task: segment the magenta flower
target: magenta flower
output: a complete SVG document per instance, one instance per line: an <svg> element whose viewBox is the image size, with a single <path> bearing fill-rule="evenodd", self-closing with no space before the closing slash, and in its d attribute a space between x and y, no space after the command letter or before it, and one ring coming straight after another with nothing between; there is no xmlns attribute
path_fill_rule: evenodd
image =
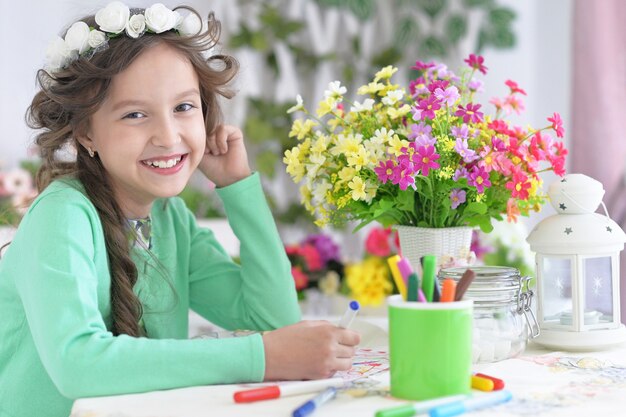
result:
<svg viewBox="0 0 626 417"><path fill-rule="evenodd" d="M422 120L426 118L433 119L435 118L435 110L441 109L441 104L432 94L426 98L419 101L416 107L416 109L420 111L420 115L418 120ZM415 112L414 114L414 120L415 118Z"/></svg>
<svg viewBox="0 0 626 417"><path fill-rule="evenodd" d="M412 70L423 71L435 66L435 62L430 61L432 62L427 63L417 60L415 63L415 65L411 67Z"/></svg>
<svg viewBox="0 0 626 417"><path fill-rule="evenodd" d="M435 146L423 146L418 148L416 153L413 155L412 159L416 171L420 170L423 176L428 176L430 169L437 169L441 166L435 161L440 158L440 155L435 152Z"/></svg>
<svg viewBox="0 0 626 417"><path fill-rule="evenodd" d="M392 160L388 160L385 162L380 160L379 166L373 169L377 175L379 180L384 184L393 177L395 164Z"/></svg>
<svg viewBox="0 0 626 417"><path fill-rule="evenodd" d="M563 138L564 133L563 122L561 118L560 114L555 112L552 118L548 118L547 120L552 123L552 128L556 133L557 137L562 138Z"/></svg>
<svg viewBox="0 0 626 417"><path fill-rule="evenodd" d="M497 151L501 152L506 150L506 145L503 140L495 136L493 136L491 140L492 146L495 151Z"/></svg>
<svg viewBox="0 0 626 417"><path fill-rule="evenodd" d="M450 194L451 206L452 210L458 208L458 206L466 201L466 193L464 190L460 189L456 188L458 189L453 189Z"/></svg>
<svg viewBox="0 0 626 417"><path fill-rule="evenodd" d="M399 181L399 185L400 189L404 191L405 190L410 186L415 189L415 180L410 170L404 170L401 176Z"/></svg>
<svg viewBox="0 0 626 417"><path fill-rule="evenodd" d="M429 145L434 145L436 141L432 136L432 127L424 123L420 123L418 124L411 124L410 126L411 132L408 136L409 139L414 139L416 143L422 146Z"/></svg>
<svg viewBox="0 0 626 417"><path fill-rule="evenodd" d="M447 80L443 80L439 79L431 82L428 86L429 91L433 94L435 90L440 89L444 90L448 87L449 83L449 81Z"/></svg>
<svg viewBox="0 0 626 417"><path fill-rule="evenodd" d="M487 67L483 65L484 59L481 55L470 54L468 58L464 60L470 67L476 70L479 70L481 73L486 74L488 68Z"/></svg>
<svg viewBox="0 0 626 417"><path fill-rule="evenodd" d="M468 183L470 185L476 187L478 193L483 193L485 189L491 186L491 183L489 179L489 175L482 167L476 166L472 168L469 174Z"/></svg>
<svg viewBox="0 0 626 417"><path fill-rule="evenodd" d="M465 123L480 123L482 120L483 112L478 111L482 105L478 104L468 103L466 107L459 105L458 109L455 113L455 115L461 117Z"/></svg>

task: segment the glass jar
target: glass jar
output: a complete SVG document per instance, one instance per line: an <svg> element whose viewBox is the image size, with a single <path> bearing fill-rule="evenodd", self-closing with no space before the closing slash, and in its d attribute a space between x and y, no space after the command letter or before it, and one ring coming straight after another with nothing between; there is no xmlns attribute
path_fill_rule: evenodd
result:
<svg viewBox="0 0 626 417"><path fill-rule="evenodd" d="M490 363L514 357L522 353L525 349L528 339L536 337L539 333L539 327L534 314L531 309L531 305L534 293L529 287L530 277L522 277L518 269L498 266L477 266L469 268L476 274L474 279L464 294L463 299L474 299L473 359L473 363ZM440 269L437 278L440 286L444 278L451 278L458 282L467 268L462 267Z"/></svg>

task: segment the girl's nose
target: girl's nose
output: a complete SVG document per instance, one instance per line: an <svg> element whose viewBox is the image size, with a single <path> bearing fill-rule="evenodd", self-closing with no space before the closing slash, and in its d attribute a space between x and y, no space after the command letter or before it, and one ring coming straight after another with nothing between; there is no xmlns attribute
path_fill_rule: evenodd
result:
<svg viewBox="0 0 626 417"><path fill-rule="evenodd" d="M176 122L170 117L162 117L156 125L152 137L152 143L156 146L164 148L170 148L181 142L181 136Z"/></svg>

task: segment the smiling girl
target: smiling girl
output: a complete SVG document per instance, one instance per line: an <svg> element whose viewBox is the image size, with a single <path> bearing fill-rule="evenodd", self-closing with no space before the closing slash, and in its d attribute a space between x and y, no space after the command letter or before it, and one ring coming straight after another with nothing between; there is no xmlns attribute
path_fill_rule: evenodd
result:
<svg viewBox="0 0 626 417"><path fill-rule="evenodd" d="M173 11L158 3L144 10L113 2L97 13L71 25L63 37L56 39L49 51L47 68L38 73L40 88L28 111L29 124L40 131L36 140L43 162L37 177L39 195L31 205L0 265L0 417L68 416L74 398L131 393L196 385L250 381L321 378L349 368L359 334L324 322L301 322L290 267L256 173L251 173L241 130L222 123L217 96L232 97L226 85L235 75L238 65L232 57L207 53L219 39L219 24L210 14L203 30L198 13L185 7ZM177 196L197 169L216 185L233 230L241 242L241 264L234 263L209 230L198 227L192 214ZM264 334L228 339L187 339L189 308L223 328L262 330ZM77 156L68 160L68 148Z"/></svg>

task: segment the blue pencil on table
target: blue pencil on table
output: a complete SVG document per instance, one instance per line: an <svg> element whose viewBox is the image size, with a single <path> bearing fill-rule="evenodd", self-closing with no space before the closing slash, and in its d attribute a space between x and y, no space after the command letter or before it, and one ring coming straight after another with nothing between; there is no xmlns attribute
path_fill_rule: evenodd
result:
<svg viewBox="0 0 626 417"><path fill-rule="evenodd" d="M507 402L512 399L511 391L505 390L495 391L488 394L480 395L463 400L438 406L429 410L429 417L450 417L459 415L463 413L485 408Z"/></svg>

